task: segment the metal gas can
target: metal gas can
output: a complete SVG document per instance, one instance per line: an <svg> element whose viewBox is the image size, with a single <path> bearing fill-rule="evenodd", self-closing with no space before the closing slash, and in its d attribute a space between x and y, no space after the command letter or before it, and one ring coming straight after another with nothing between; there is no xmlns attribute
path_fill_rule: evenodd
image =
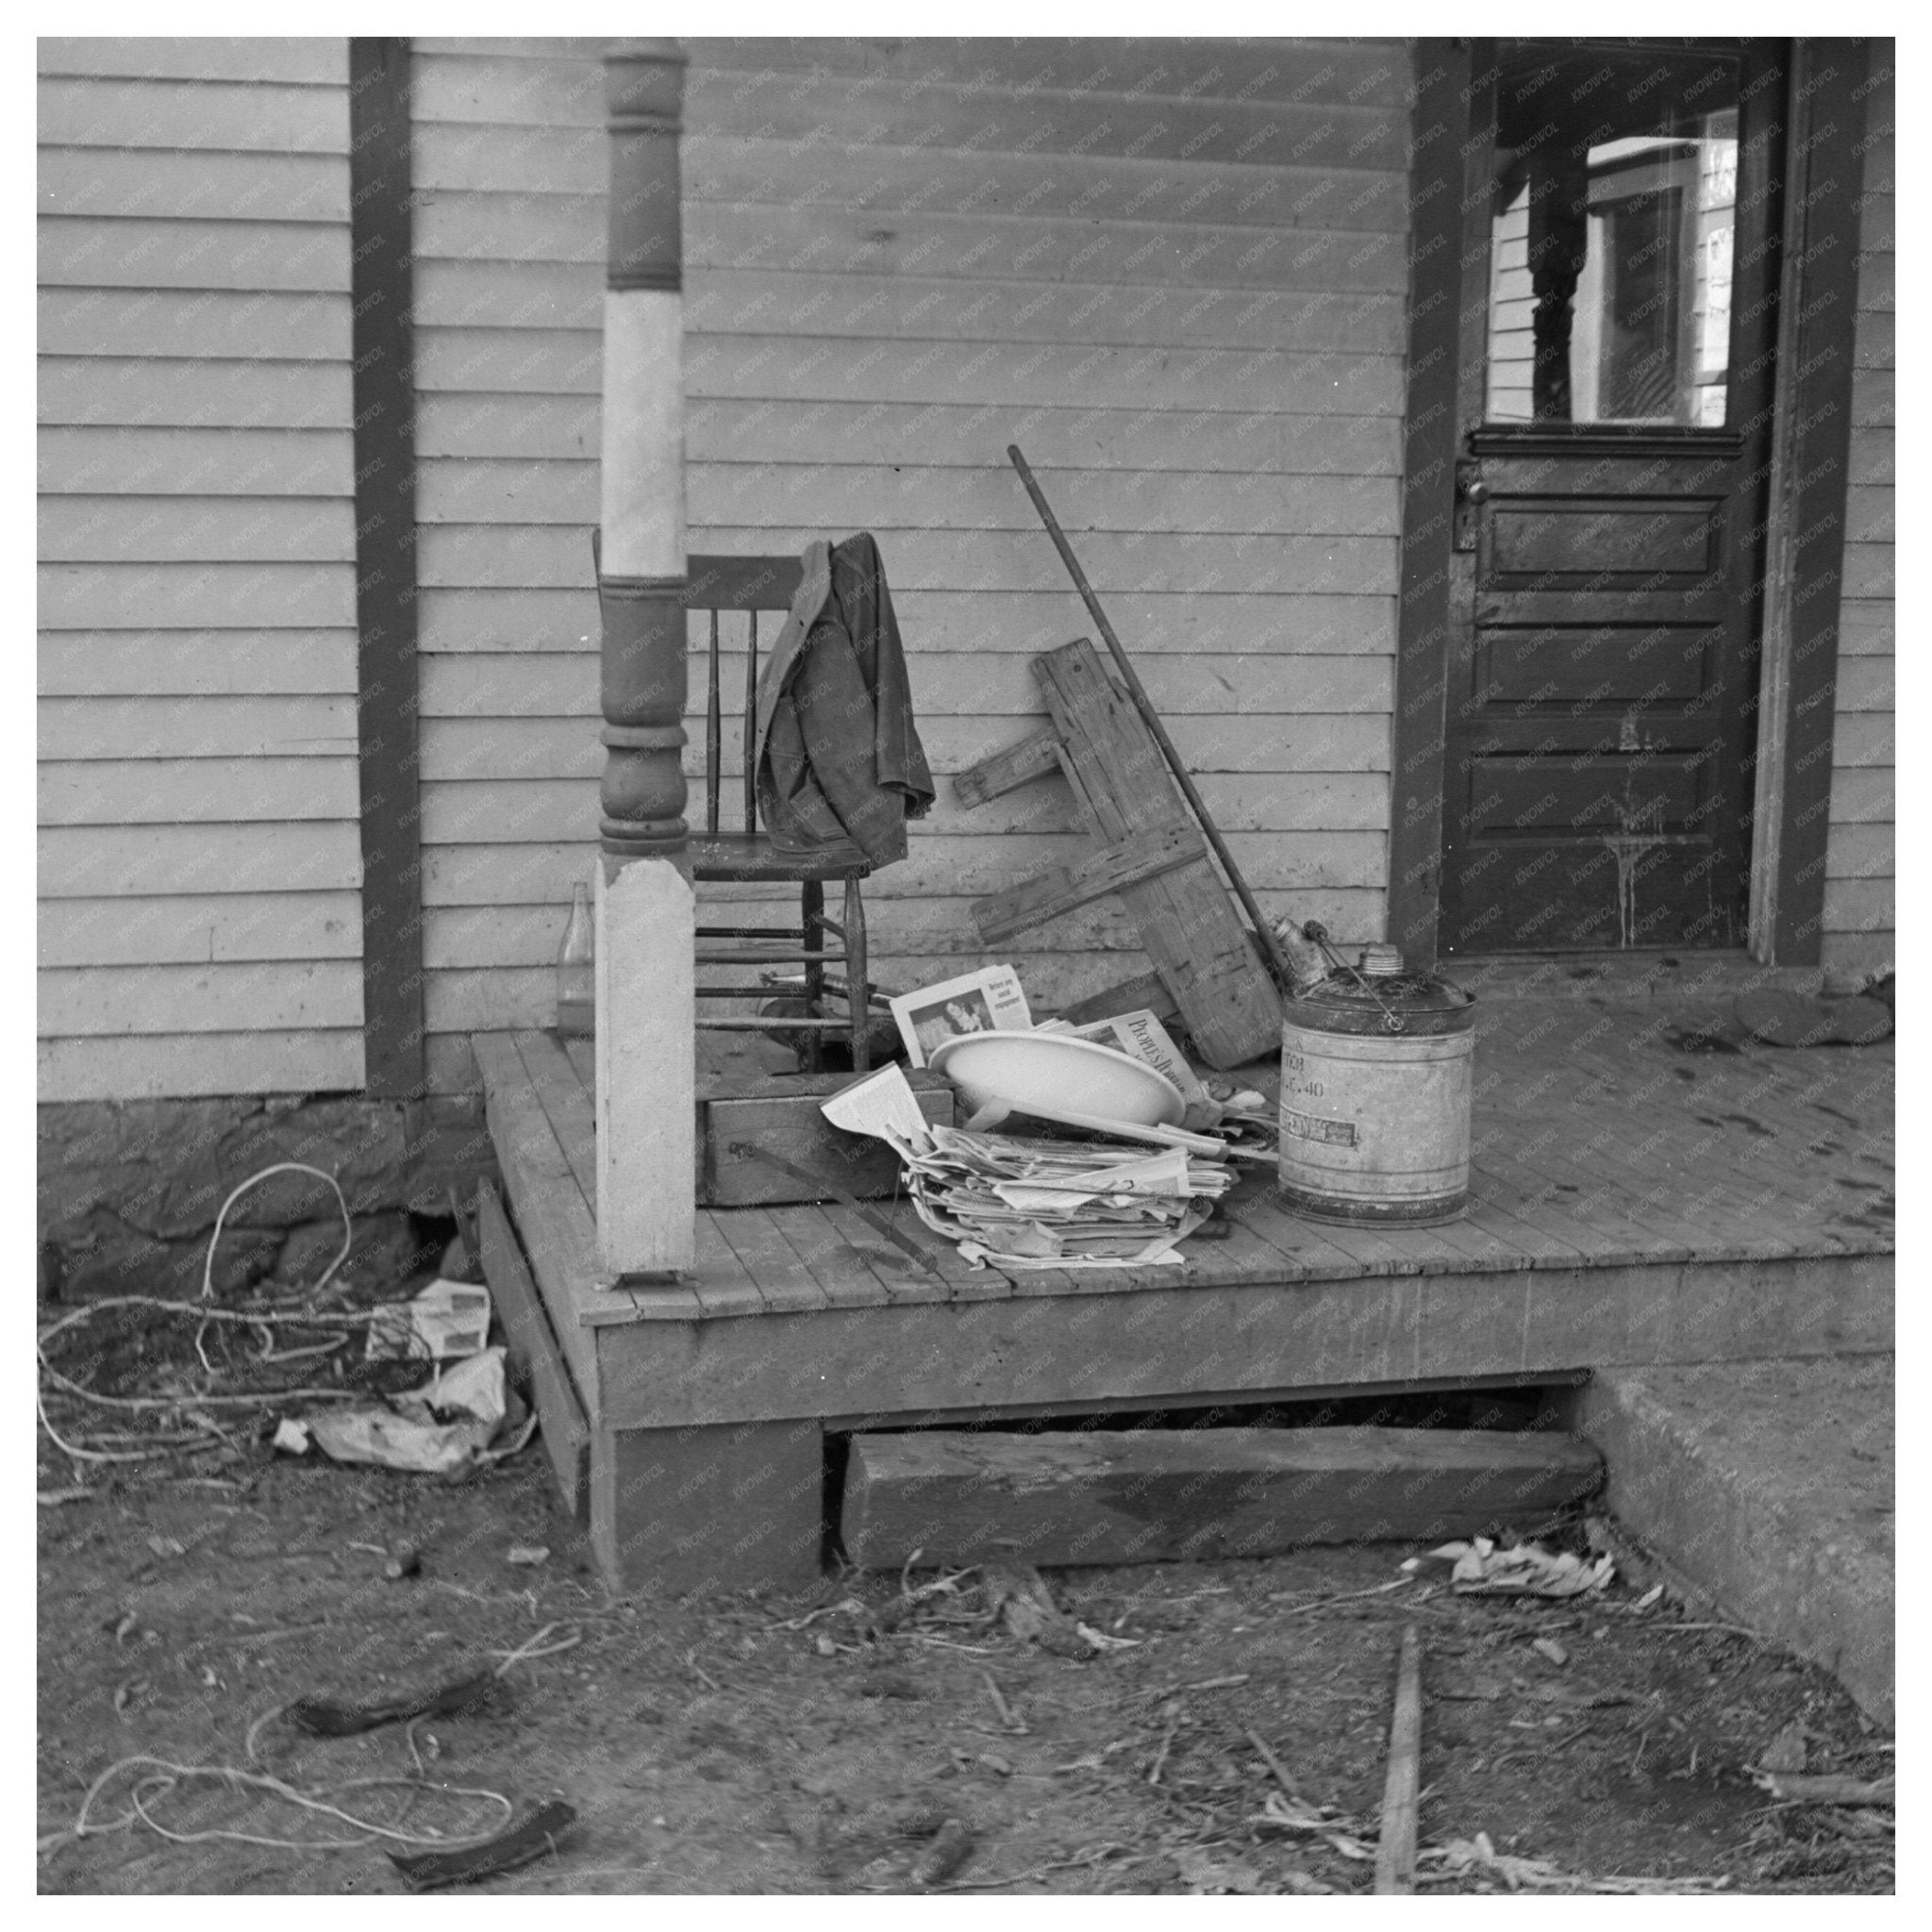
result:
<svg viewBox="0 0 1932 1932"><path fill-rule="evenodd" d="M1427 975L1368 975L1345 970L1285 1002L1280 1104L1279 1185L1287 1205L1306 1218L1333 1223L1426 1225L1454 1220L1466 1209L1469 1179L1474 1003L1472 994Z"/></svg>

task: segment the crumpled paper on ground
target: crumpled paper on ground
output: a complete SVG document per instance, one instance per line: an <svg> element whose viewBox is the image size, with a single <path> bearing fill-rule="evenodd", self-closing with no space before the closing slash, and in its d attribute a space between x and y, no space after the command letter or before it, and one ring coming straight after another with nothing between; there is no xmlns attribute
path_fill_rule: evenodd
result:
<svg viewBox="0 0 1932 1932"><path fill-rule="evenodd" d="M1501 1549L1489 1538L1478 1537L1472 1541L1453 1541L1437 1547L1423 1557L1409 1557L1400 1566L1411 1575L1426 1565L1447 1561L1451 1564L1450 1584L1457 1593L1522 1594L1560 1599L1595 1592L1605 1588L1614 1575L1614 1560L1607 1553L1588 1560L1569 1553L1555 1553L1532 1542Z"/></svg>
<svg viewBox="0 0 1932 1932"><path fill-rule="evenodd" d="M277 1446L303 1454L311 1442L333 1459L352 1463L369 1463L425 1474L445 1474L463 1466L486 1452L507 1412L504 1348L499 1344L462 1360L419 1390L391 1399L389 1404L319 1412L280 1423L275 1439Z"/></svg>

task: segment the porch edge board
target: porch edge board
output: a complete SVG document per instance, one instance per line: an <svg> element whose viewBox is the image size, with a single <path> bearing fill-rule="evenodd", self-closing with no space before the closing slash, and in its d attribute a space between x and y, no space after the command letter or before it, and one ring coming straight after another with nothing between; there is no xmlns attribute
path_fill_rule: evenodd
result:
<svg viewBox="0 0 1932 1932"><path fill-rule="evenodd" d="M595 1271L595 1224L510 1033L472 1035L473 1049L484 1088L487 1122L504 1181L505 1198L521 1235L552 1330L568 1363L586 1413L593 1427L599 1421L598 1350L578 1314L581 1295L590 1292Z"/></svg>
<svg viewBox="0 0 1932 1932"><path fill-rule="evenodd" d="M601 1426L614 1430L785 1420L805 1415L901 1415L1028 1404L1077 1412L1100 1401L1158 1403L1200 1391L1291 1393L1308 1387L1497 1374L1524 1378L1573 1369L1881 1353L1893 1347L1893 1256L1879 1254L1600 1268L1535 1268L1505 1274L1391 1274L1317 1282L1174 1287L1124 1297L1058 1295L769 1315L753 1322L664 1322L595 1329Z"/></svg>
<svg viewBox="0 0 1932 1932"><path fill-rule="evenodd" d="M477 1209L482 1268L505 1333L510 1360L527 1379L545 1451L553 1464L563 1507L575 1519L587 1514L589 1460L593 1432L513 1227L494 1188L486 1180L477 1184Z"/></svg>

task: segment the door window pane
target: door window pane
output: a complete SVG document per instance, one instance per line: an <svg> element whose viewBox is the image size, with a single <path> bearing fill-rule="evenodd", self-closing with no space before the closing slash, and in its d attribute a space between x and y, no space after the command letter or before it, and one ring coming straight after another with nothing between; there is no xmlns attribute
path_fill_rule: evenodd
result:
<svg viewBox="0 0 1932 1932"><path fill-rule="evenodd" d="M1724 425L1727 403L1731 275L1738 160L1738 74L1732 60L1577 46L1507 52L1499 80L1489 314L1487 417L1492 421Z"/></svg>

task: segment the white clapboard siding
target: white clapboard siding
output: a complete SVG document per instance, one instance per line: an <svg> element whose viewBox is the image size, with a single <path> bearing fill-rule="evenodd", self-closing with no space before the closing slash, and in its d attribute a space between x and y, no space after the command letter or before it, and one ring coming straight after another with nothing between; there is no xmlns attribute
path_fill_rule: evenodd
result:
<svg viewBox="0 0 1932 1932"><path fill-rule="evenodd" d="M251 894L225 893L53 901L41 908L38 963L48 968L357 958L360 952L359 899L354 891L264 891Z"/></svg>
<svg viewBox="0 0 1932 1932"><path fill-rule="evenodd" d="M37 70L42 75L156 80L264 82L341 89L348 80L347 45L343 40L325 38L65 38L49 36L37 41Z"/></svg>
<svg viewBox="0 0 1932 1932"><path fill-rule="evenodd" d="M349 430L97 425L41 427L38 453L39 487L43 493L92 492L144 497L230 494L258 499L280 495L309 497L329 491L353 464L353 436Z"/></svg>
<svg viewBox="0 0 1932 1932"><path fill-rule="evenodd" d="M1138 654L1154 646L1173 652L1205 651L1260 656L1281 653L1387 655L1392 637L1392 616L1386 600L1364 595L1313 594L1292 598L1218 592L1109 595L1106 607L1117 632ZM427 590L421 596L418 644L426 656L538 652L595 653L599 635L595 596L588 586L578 590ZM921 647L944 652L1038 654L1092 631L1091 618L1070 587L1053 595L985 591L893 593L902 631Z"/></svg>
<svg viewBox="0 0 1932 1932"><path fill-rule="evenodd" d="M363 1038L360 1024L334 1029L309 1025L285 1030L266 1028L234 1033L42 1038L38 1053L38 1090L42 1096L92 1097L110 1093L117 1099L173 1098L253 1092L326 1092L358 1090L363 1083Z"/></svg>
<svg viewBox="0 0 1932 1932"><path fill-rule="evenodd" d="M331 695L355 685L358 639L352 628L251 631L235 630L74 630L42 634L37 656L38 688L42 697L217 697L277 693Z"/></svg>
<svg viewBox="0 0 1932 1932"><path fill-rule="evenodd" d="M1186 592L1291 593L1300 585L1318 591L1358 586L1393 596L1398 559L1393 537L1226 535L1217 532L1167 535L1158 542L1144 535L1102 530L1085 532L1077 549L1091 579L1145 592L1175 587ZM421 530L417 580L425 588L570 587L581 569L582 532L559 527L432 525ZM882 523L874 534L888 568L936 590L969 591L974 588L1059 595L1065 568L1049 543L1016 541L1021 533L890 528ZM810 525L716 528L711 532L722 552L752 554L754 543L775 554L796 555L811 539Z"/></svg>
<svg viewBox="0 0 1932 1932"><path fill-rule="evenodd" d="M361 1014L361 974L358 960L329 960L203 965L150 964L42 970L38 1001L44 1034L49 1037L108 1037L232 1031L237 1013L249 1013L269 1030L289 1030L307 1024L339 1027L359 1024Z"/></svg>
<svg viewBox="0 0 1932 1932"><path fill-rule="evenodd" d="M43 1101L360 1088L363 1071L349 233L348 49L345 39L42 39L39 43L39 1024Z"/></svg>
<svg viewBox="0 0 1932 1932"><path fill-rule="evenodd" d="M350 320L334 295L226 291L55 289L38 291L38 319L42 341L58 341L70 356L198 357L341 361L350 354Z"/></svg>
<svg viewBox="0 0 1932 1932"><path fill-rule="evenodd" d="M231 823L253 820L337 821L355 816L358 799L355 770L341 758L248 756L240 758L144 759L138 779L130 780L122 760L42 761L38 767L39 823L43 825Z"/></svg>
<svg viewBox="0 0 1932 1932"><path fill-rule="evenodd" d="M1851 460L1833 749L1834 774L1824 913L1825 964L1841 971L1883 971L1893 964L1895 949L1893 763L1895 528L1893 508L1894 451L1894 87L1890 70L1892 42L1874 41L1874 86L1867 96L1863 200L1860 217Z"/></svg>
<svg viewBox="0 0 1932 1932"><path fill-rule="evenodd" d="M1266 905L1372 938L1383 924L1404 391L1409 54L1398 43L809 39L691 42L683 139L688 501L692 550L761 555L869 528L884 553L941 800L912 830L910 856L869 883L877 975L925 974L982 957L969 902L1086 849L1063 784L1044 781L970 814L952 798L949 774L1038 727L1031 657L1094 631L1004 453L1020 442ZM592 864L597 809L597 619L587 537L596 513L605 154L596 41L418 41L414 64L425 948L431 1082L474 1084L463 1029L542 1021L570 888ZM1045 1004L1145 969L1124 915L1109 901L1008 948ZM724 824L739 823L744 619L724 623ZM693 622L690 815L702 820L703 624ZM781 915L784 893L703 888L707 906Z"/></svg>
<svg viewBox="0 0 1932 1932"><path fill-rule="evenodd" d="M1487 349L1488 363L1486 417L1494 421L1528 421L1532 415L1533 313L1535 303L1527 259L1528 208L1526 188L1518 188L1492 217Z"/></svg>
<svg viewBox="0 0 1932 1932"><path fill-rule="evenodd" d="M359 890L361 879L359 827L351 822L264 821L238 824L42 827L38 834L38 884L42 901L161 895L200 897L228 891L243 897L283 891L335 892Z"/></svg>

